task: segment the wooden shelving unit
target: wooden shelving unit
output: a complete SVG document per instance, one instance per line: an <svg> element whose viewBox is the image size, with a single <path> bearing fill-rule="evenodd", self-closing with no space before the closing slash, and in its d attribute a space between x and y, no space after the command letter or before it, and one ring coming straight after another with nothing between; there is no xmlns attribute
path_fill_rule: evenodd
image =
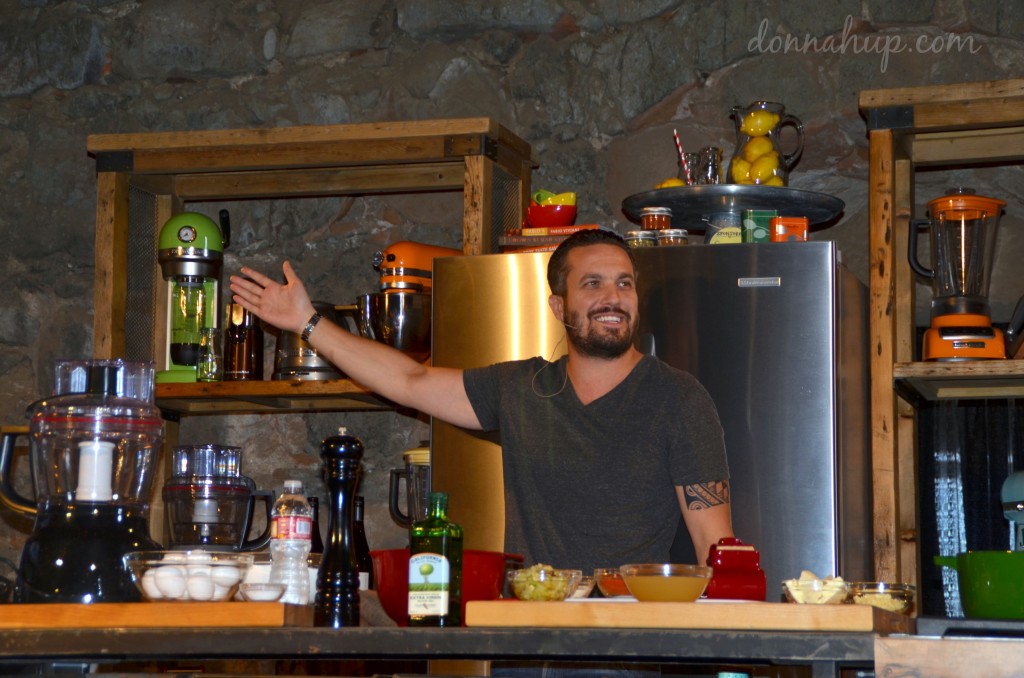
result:
<svg viewBox="0 0 1024 678"><path fill-rule="evenodd" d="M914 278L906 256L910 222L913 217L915 169L926 166L965 166L975 164L1009 164L1024 161L1024 80L1005 80L926 87L862 91L858 103L867 121L870 143L869 194L870 224L870 317L874 541L875 573L879 580L917 582L920 569L916 504L917 469L914 403L920 400L1015 397L1024 394L1024 361L1009 360L963 363L914 363Z"/></svg>
<svg viewBox="0 0 1024 678"><path fill-rule="evenodd" d="M498 252L498 237L521 222L529 197L533 159L530 145L488 117L407 122L210 131L91 135L86 144L97 165L97 191L94 320L94 356L159 360L165 329L152 319L164 317L166 307L153 244L160 226L187 202L293 198L433 191L460 191L463 195L462 243L465 255ZM158 384L157 403L168 415L352 409L392 409L392 405L345 379L325 382L252 382L209 384Z"/></svg>

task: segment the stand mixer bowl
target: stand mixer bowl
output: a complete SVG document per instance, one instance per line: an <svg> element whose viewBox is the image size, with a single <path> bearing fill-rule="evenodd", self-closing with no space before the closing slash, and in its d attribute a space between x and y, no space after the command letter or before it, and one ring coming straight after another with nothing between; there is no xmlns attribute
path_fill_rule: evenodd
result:
<svg viewBox="0 0 1024 678"><path fill-rule="evenodd" d="M431 320L431 294L417 291L394 291L366 294L358 298L360 332L365 336L379 341L399 350L420 362L426 361L430 354Z"/></svg>

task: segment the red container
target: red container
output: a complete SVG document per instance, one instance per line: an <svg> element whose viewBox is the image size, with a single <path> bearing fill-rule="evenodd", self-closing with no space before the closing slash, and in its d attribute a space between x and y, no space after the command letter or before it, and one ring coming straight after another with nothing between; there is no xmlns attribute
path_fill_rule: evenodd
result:
<svg viewBox="0 0 1024 678"><path fill-rule="evenodd" d="M526 221L529 227L544 228L570 226L574 224L578 208L574 205L542 205L532 204L527 207Z"/></svg>
<svg viewBox="0 0 1024 678"><path fill-rule="evenodd" d="M706 564L712 567L713 574L704 595L710 599L729 599L766 601L766 575L760 567L760 554L755 548L736 538L721 538L716 546L712 544Z"/></svg>
<svg viewBox="0 0 1024 678"><path fill-rule="evenodd" d="M399 626L408 626L408 588L409 548L371 551L376 589L385 611ZM522 562L524 557L514 554L468 549L463 552L462 609L462 619L465 620L465 605L468 601L481 600L493 600L500 597L504 584L507 561Z"/></svg>

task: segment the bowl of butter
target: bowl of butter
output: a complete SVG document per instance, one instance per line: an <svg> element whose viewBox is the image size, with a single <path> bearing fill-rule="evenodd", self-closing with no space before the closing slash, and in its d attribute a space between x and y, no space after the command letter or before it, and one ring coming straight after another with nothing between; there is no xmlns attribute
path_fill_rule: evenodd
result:
<svg viewBox="0 0 1024 678"><path fill-rule="evenodd" d="M849 584L840 577L831 577L821 578L812 572L804 570L799 578L786 580L782 583L783 592L787 601L799 604L842 604L848 601L850 591Z"/></svg>

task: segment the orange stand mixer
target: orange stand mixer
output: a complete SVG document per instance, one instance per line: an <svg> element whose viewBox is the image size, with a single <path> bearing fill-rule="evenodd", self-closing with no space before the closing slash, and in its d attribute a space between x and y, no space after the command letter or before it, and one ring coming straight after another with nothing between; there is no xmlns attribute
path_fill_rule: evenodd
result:
<svg viewBox="0 0 1024 678"><path fill-rule="evenodd" d="M430 293L432 286L432 270L434 257L442 257L457 256L463 253L459 250L408 241L399 241L376 253L372 265L380 274L380 288L381 292L412 291Z"/></svg>
<svg viewBox="0 0 1024 678"><path fill-rule="evenodd" d="M922 350L922 360L955 361L981 359L999 359L1007 357L1003 333L992 325L988 295L998 223L1006 201L977 195L971 189L955 188L928 203L930 219L911 223L908 253L909 262L914 271L931 282L933 293L931 308L931 326L925 333ZM918 227L926 224L929 228L932 269L927 268L919 262L917 254Z"/></svg>

